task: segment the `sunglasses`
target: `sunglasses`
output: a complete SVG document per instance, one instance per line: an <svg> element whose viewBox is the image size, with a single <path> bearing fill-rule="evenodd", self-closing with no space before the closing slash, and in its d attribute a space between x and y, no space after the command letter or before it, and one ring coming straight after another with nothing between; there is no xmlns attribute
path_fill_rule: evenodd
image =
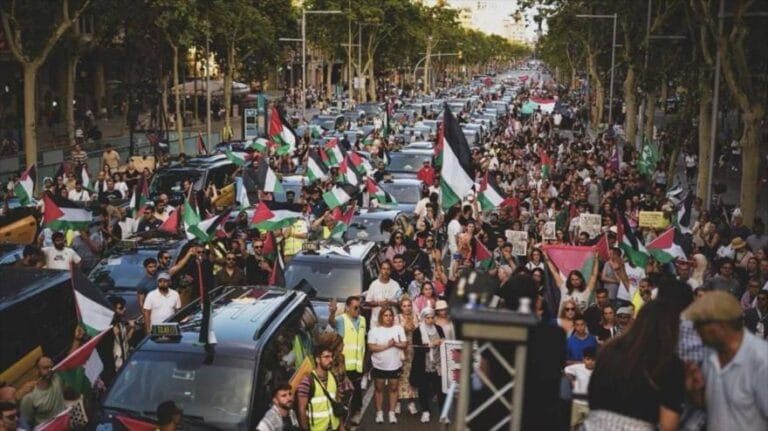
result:
<svg viewBox="0 0 768 431"><path fill-rule="evenodd" d="M564 308L565 311L575 311L575 308Z"/></svg>

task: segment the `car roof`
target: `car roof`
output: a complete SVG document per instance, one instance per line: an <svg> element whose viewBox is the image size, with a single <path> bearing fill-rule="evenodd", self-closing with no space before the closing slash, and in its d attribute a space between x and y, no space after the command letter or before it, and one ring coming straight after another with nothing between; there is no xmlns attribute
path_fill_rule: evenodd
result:
<svg viewBox="0 0 768 431"><path fill-rule="evenodd" d="M360 261L376 245L375 242L363 240L353 240L341 246L328 244L323 246L316 252L311 252L303 251L294 256L290 263L307 262L321 260L328 260L333 259L334 261L341 262L355 263Z"/></svg>
<svg viewBox="0 0 768 431"><path fill-rule="evenodd" d="M422 182L418 179L408 178L393 178L393 179L381 182L381 185L387 184L398 185L410 185L414 186L421 187Z"/></svg>
<svg viewBox="0 0 768 431"><path fill-rule="evenodd" d="M254 359L262 344L283 322L284 318L296 310L306 299L306 294L296 290L278 289L259 286L243 286L224 290L225 293L212 301L211 324L216 340L216 354ZM199 335L203 319L198 300L176 314L170 321L179 323L182 335L179 340L168 342L154 339L150 336L138 347L136 351L200 352L205 348L199 342Z"/></svg>
<svg viewBox="0 0 768 431"><path fill-rule="evenodd" d="M3 281L3 287L0 291L0 310L6 309L15 304L21 302L38 294L71 278L71 271L25 268L3 267L0 270L0 275Z"/></svg>
<svg viewBox="0 0 768 431"><path fill-rule="evenodd" d="M413 154L430 155L434 154L432 149L420 148L407 148L407 147L397 151L391 152L390 155L399 154L397 153L404 154Z"/></svg>

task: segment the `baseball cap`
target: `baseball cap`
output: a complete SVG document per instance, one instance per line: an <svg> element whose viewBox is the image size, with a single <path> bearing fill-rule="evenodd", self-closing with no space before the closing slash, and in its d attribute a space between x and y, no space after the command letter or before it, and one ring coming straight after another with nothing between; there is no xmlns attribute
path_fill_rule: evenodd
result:
<svg viewBox="0 0 768 431"><path fill-rule="evenodd" d="M682 317L693 322L720 321L720 322L735 321L743 317L743 311L739 302L731 293L720 290L715 290L704 294L683 311Z"/></svg>
<svg viewBox="0 0 768 431"><path fill-rule="evenodd" d="M162 272L158 275L157 279L160 280L171 280L171 277L169 273L167 272Z"/></svg>
<svg viewBox="0 0 768 431"><path fill-rule="evenodd" d="M441 310L448 309L448 303L444 300L438 300L435 305L435 310Z"/></svg>
<svg viewBox="0 0 768 431"><path fill-rule="evenodd" d="M632 307L626 306L617 308L616 315L633 315L633 311Z"/></svg>

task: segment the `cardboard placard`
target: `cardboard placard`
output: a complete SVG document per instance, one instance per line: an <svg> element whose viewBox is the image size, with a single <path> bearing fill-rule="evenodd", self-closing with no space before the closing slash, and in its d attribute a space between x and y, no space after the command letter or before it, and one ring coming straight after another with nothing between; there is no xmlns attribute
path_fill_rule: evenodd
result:
<svg viewBox="0 0 768 431"><path fill-rule="evenodd" d="M661 229L667 227L668 222L664 216L664 213L660 211L639 211L639 227L647 227L657 229Z"/></svg>
<svg viewBox="0 0 768 431"><path fill-rule="evenodd" d="M542 232L542 240L556 240L556 221L550 221L545 223Z"/></svg>
<svg viewBox="0 0 768 431"><path fill-rule="evenodd" d="M586 232L590 238L595 238L602 232L601 228L602 224L602 220L600 214L593 214L585 213L579 215L579 228L580 232Z"/></svg>
<svg viewBox="0 0 768 431"><path fill-rule="evenodd" d="M523 241L528 241L528 232L524 231L506 230L505 232L505 236L508 242L513 243Z"/></svg>

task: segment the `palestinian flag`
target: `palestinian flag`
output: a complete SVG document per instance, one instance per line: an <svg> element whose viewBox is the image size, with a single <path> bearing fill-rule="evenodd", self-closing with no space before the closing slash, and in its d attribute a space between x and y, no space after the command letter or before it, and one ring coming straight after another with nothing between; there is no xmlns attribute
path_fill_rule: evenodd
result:
<svg viewBox="0 0 768 431"><path fill-rule="evenodd" d="M271 140L274 142L277 147L276 154L281 155L292 154L296 148L297 139L295 134L285 119L281 116L276 107L273 105L270 112L270 120L268 133Z"/></svg>
<svg viewBox="0 0 768 431"><path fill-rule="evenodd" d="M146 176L142 173L138 184L134 188L129 206L135 219L138 219L143 213L145 204L149 199L148 185Z"/></svg>
<svg viewBox="0 0 768 431"><path fill-rule="evenodd" d="M34 194L34 185L36 178L36 166L34 165L24 171L19 180L14 187L14 194L19 200L20 205L25 206L32 202Z"/></svg>
<svg viewBox="0 0 768 431"><path fill-rule="evenodd" d="M73 271L71 281L77 309L77 313L79 320L86 332L90 336L95 336L105 330L111 328L114 314L111 305L104 297L101 291L89 281L85 275L78 271Z"/></svg>
<svg viewBox="0 0 768 431"><path fill-rule="evenodd" d="M226 157L234 164L237 166L244 166L250 161L251 157L249 154L240 152L233 152L230 150L226 150L225 153Z"/></svg>
<svg viewBox="0 0 768 431"><path fill-rule="evenodd" d="M348 184L341 184L343 185L338 185L323 194L323 199L327 206L331 209L338 207L347 203L356 195L359 187Z"/></svg>
<svg viewBox="0 0 768 431"><path fill-rule="evenodd" d="M598 264L595 258L596 248L592 246L549 245L543 245L542 250L557 268L563 280L567 280L567 276L574 270L579 270L587 281L591 275L593 270L593 266Z"/></svg>
<svg viewBox="0 0 768 431"><path fill-rule="evenodd" d="M150 421L152 419L136 419L128 416L120 415L116 415L115 420L121 424L126 430L133 431L155 431L158 429L158 425Z"/></svg>
<svg viewBox="0 0 768 431"><path fill-rule="evenodd" d="M691 226L691 209L694 197L692 193L688 193L686 197L680 205L674 217L673 223L682 234L687 234L692 233Z"/></svg>
<svg viewBox="0 0 768 431"><path fill-rule="evenodd" d="M71 407L64 410L49 420L38 425L34 429L34 431L70 431L70 419Z"/></svg>
<svg viewBox="0 0 768 431"><path fill-rule="evenodd" d="M620 248L634 266L642 268L646 267L648 259L648 252L640 240L634 235L628 222L622 213L617 211L617 242Z"/></svg>
<svg viewBox="0 0 768 431"><path fill-rule="evenodd" d="M653 143L649 140L645 138L641 154L640 159L637 165L638 172L649 178L652 176L659 159L658 151Z"/></svg>
<svg viewBox="0 0 768 431"><path fill-rule="evenodd" d="M324 131L320 126L316 125L310 125L309 124L308 129L310 136L310 138L315 139L319 139L323 137Z"/></svg>
<svg viewBox="0 0 768 431"><path fill-rule="evenodd" d="M359 186L362 182L362 177L360 173L356 170L349 156L350 153L348 153L344 160L339 169L339 173L340 179L342 183L350 184L354 186Z"/></svg>
<svg viewBox="0 0 768 431"><path fill-rule="evenodd" d="M334 138L330 140L323 146L323 150L327 157L327 167L338 167L345 157L339 145L338 140Z"/></svg>
<svg viewBox="0 0 768 431"><path fill-rule="evenodd" d="M316 181L325 179L328 175L328 169L321 156L319 148L311 148L308 153L306 174L309 179L310 184L316 182Z"/></svg>
<svg viewBox="0 0 768 431"><path fill-rule="evenodd" d="M291 226L297 219L301 217L301 214L293 211L285 210L270 210L264 202L260 202L255 210L250 224L260 230L269 232Z"/></svg>
<svg viewBox="0 0 768 431"><path fill-rule="evenodd" d="M540 159L541 167L541 172L542 178L549 178L553 165L553 161L547 153L543 148L539 148L538 153Z"/></svg>
<svg viewBox="0 0 768 431"><path fill-rule="evenodd" d="M595 247L598 253L598 257L603 261L608 261L610 258L610 249L607 234L603 233L598 241L595 245Z"/></svg>
<svg viewBox="0 0 768 431"><path fill-rule="evenodd" d="M347 230L350 224L355 212L355 203L353 203L344 213L340 207L335 208L332 213L333 219L337 222L334 227L331 233L331 238L339 240L342 239L343 235Z"/></svg>
<svg viewBox="0 0 768 431"><path fill-rule="evenodd" d="M196 145L197 155L209 155L208 150L204 141L201 133L198 133L198 136L196 141Z"/></svg>
<svg viewBox="0 0 768 431"><path fill-rule="evenodd" d="M263 138L254 138L251 142L245 149L251 149L255 151L263 153L267 153L269 149L270 145L269 146L269 141Z"/></svg>
<svg viewBox="0 0 768 431"><path fill-rule="evenodd" d="M273 232L269 231L264 240L263 254L265 258L273 262L271 272L267 284L270 286L282 286L285 284L284 273L285 264L282 257L278 244L275 240Z"/></svg>
<svg viewBox="0 0 768 431"><path fill-rule="evenodd" d="M493 267L493 256L489 249L479 240L475 236L474 241L474 256L477 267L481 269L487 270Z"/></svg>
<svg viewBox="0 0 768 431"><path fill-rule="evenodd" d="M213 229L217 226L222 216L216 216L205 220L201 220L200 216L195 208L190 204L189 200L185 200L184 206L183 221L187 239L190 240L196 239L206 243L211 237Z"/></svg>
<svg viewBox="0 0 768 431"><path fill-rule="evenodd" d="M366 178L366 189L369 194L372 198L376 198L380 205L385 206L393 205L397 205L397 202L393 196L389 193L384 190L375 182L370 178Z"/></svg>
<svg viewBox="0 0 768 431"><path fill-rule="evenodd" d="M79 231L88 229L92 221L92 213L73 202L64 198L51 198L48 194L44 194L43 197L44 206L43 225L55 231L65 231L70 230Z"/></svg>
<svg viewBox="0 0 768 431"><path fill-rule="evenodd" d="M365 135L361 143L365 146L370 146L374 144L375 139L375 135L374 130L370 130L369 133Z"/></svg>
<svg viewBox="0 0 768 431"><path fill-rule="evenodd" d="M444 144L443 123L438 123L437 130L437 136L436 141L434 147L434 165L436 169L440 169L442 166L442 162L443 158L442 155Z"/></svg>
<svg viewBox="0 0 768 431"><path fill-rule="evenodd" d="M470 150L465 137L458 122L446 104L444 111L444 143L442 152L441 183L440 182L443 208L449 208L460 202L474 187L474 171L472 167Z"/></svg>
<svg viewBox="0 0 768 431"><path fill-rule="evenodd" d="M669 229L652 241L648 243L646 247L649 253L658 261L663 264L668 263L676 259L687 259L687 256L681 246L675 242L675 227L670 227Z"/></svg>
<svg viewBox="0 0 768 431"><path fill-rule="evenodd" d="M167 219L157 228L161 231L166 232L173 234L178 233L179 227L179 211L173 209L169 214Z"/></svg>
<svg viewBox="0 0 768 431"><path fill-rule="evenodd" d="M355 170L355 171L361 175L368 175L370 171L369 171L368 167L372 168L365 158L355 151L351 151L347 153L347 157L348 161Z"/></svg>
<svg viewBox="0 0 768 431"><path fill-rule="evenodd" d="M495 175L492 175L487 171L480 184L478 199L483 210L493 210L499 208L505 198L498 186L495 179Z"/></svg>
<svg viewBox="0 0 768 431"><path fill-rule="evenodd" d="M280 180L271 168L266 159L262 159L260 162L256 177L258 188L265 192L281 192L284 190Z"/></svg>
<svg viewBox="0 0 768 431"><path fill-rule="evenodd" d="M243 209L251 207L251 205L246 188L245 188L242 177L236 177L235 182L235 202L239 204L239 208Z"/></svg>

